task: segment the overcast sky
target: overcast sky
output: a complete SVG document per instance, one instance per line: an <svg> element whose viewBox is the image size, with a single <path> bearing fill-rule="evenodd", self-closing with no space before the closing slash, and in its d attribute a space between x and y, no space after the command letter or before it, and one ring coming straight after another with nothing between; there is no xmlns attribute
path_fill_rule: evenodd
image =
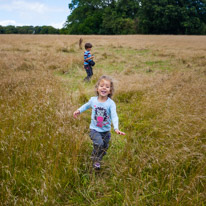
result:
<svg viewBox="0 0 206 206"><path fill-rule="evenodd" d="M3 26L11 25L20 26L26 25L39 26L47 25L48 26L52 26L56 28L62 28L69 14L68 4L72 1L70 0L0 0L0 25Z"/></svg>

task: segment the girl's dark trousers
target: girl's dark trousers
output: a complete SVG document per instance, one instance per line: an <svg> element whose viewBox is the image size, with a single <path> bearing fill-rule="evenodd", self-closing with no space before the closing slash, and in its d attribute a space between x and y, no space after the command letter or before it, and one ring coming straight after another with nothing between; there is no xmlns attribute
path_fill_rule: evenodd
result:
<svg viewBox="0 0 206 206"><path fill-rule="evenodd" d="M95 130L91 129L90 132L90 137L93 142L93 147L92 158L94 162L97 161L101 161L104 155L106 155L106 152L109 146L109 142L111 137L111 135L110 131L104 132L99 132Z"/></svg>

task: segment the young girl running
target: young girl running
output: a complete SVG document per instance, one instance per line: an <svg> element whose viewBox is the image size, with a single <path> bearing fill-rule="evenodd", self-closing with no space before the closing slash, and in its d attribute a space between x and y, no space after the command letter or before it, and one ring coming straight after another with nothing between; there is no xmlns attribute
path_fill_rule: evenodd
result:
<svg viewBox="0 0 206 206"><path fill-rule="evenodd" d="M73 116L76 118L81 113L90 108L92 108L92 111L90 127L90 135L91 139L93 142L93 151L92 153L93 165L95 169L100 169L100 162L105 154L109 146L109 142L111 137L110 129L111 131L111 123L112 121L114 127L114 131L118 134L123 135L125 135L125 133L120 131L118 127L118 117L116 111L116 106L114 102L111 98L113 94L114 90L114 86L113 82L111 78L107 76L102 76L98 81L95 87L95 89L97 96L93 97L91 97L89 101L73 113Z"/></svg>

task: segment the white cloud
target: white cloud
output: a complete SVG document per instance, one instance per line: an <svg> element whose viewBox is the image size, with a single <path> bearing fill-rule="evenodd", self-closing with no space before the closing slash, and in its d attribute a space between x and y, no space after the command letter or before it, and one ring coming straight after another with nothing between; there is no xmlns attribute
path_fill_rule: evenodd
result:
<svg viewBox="0 0 206 206"><path fill-rule="evenodd" d="M26 12L31 11L29 12L43 13L48 11L50 9L47 6L41 3L37 2L28 2L20 0L15 0L10 3L5 4L1 5L1 10L12 11L21 11Z"/></svg>
<svg viewBox="0 0 206 206"><path fill-rule="evenodd" d="M0 21L0 25L3 26L13 25L16 26L26 26L26 24L20 24L18 23L14 20L2 20L4 21ZM59 29L63 28L63 26L65 22L66 21L61 21L63 22L55 23L51 23L50 26L54 27L55 28ZM47 25L49 26L49 24Z"/></svg>
<svg viewBox="0 0 206 206"><path fill-rule="evenodd" d="M36 0L0 0L0 25L6 26L9 25L21 26L26 25L34 25L32 26L41 25L50 25L56 28L62 28L64 23L65 23L68 13L68 8L62 4L58 4L58 1L55 5L54 3L50 4L50 3L46 1Z"/></svg>
<svg viewBox="0 0 206 206"><path fill-rule="evenodd" d="M63 21L59 23L52 23L51 25L52 27L60 29L64 27L62 26L64 25L65 21Z"/></svg>
<svg viewBox="0 0 206 206"><path fill-rule="evenodd" d="M15 20L2 20L4 21L0 21L0 25L3 26L13 25L16 26L22 26L19 24L17 24Z"/></svg>
<svg viewBox="0 0 206 206"><path fill-rule="evenodd" d="M0 6L0 10L4 10L12 12L13 11L26 12L30 11L31 12L39 13L52 12L64 12L68 10L64 8L51 8L42 3L36 1L32 2L27 2L23 0L13 0L12 2L5 4L1 4ZM0 1L1 3L1 0Z"/></svg>

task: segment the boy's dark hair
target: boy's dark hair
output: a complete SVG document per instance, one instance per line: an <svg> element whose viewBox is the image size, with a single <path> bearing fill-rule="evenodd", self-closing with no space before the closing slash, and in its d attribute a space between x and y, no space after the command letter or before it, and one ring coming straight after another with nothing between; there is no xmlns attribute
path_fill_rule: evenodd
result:
<svg viewBox="0 0 206 206"><path fill-rule="evenodd" d="M85 45L85 49L92 48L92 44L90 43L86 43Z"/></svg>
<svg viewBox="0 0 206 206"><path fill-rule="evenodd" d="M101 81L101 80L105 80L110 81L110 89L111 87L110 94L109 93L108 97L112 98L112 97L114 93L114 84L112 78L111 78L108 76L104 75L100 77L95 86L95 92L98 97L99 95L99 94L97 90L98 87Z"/></svg>

